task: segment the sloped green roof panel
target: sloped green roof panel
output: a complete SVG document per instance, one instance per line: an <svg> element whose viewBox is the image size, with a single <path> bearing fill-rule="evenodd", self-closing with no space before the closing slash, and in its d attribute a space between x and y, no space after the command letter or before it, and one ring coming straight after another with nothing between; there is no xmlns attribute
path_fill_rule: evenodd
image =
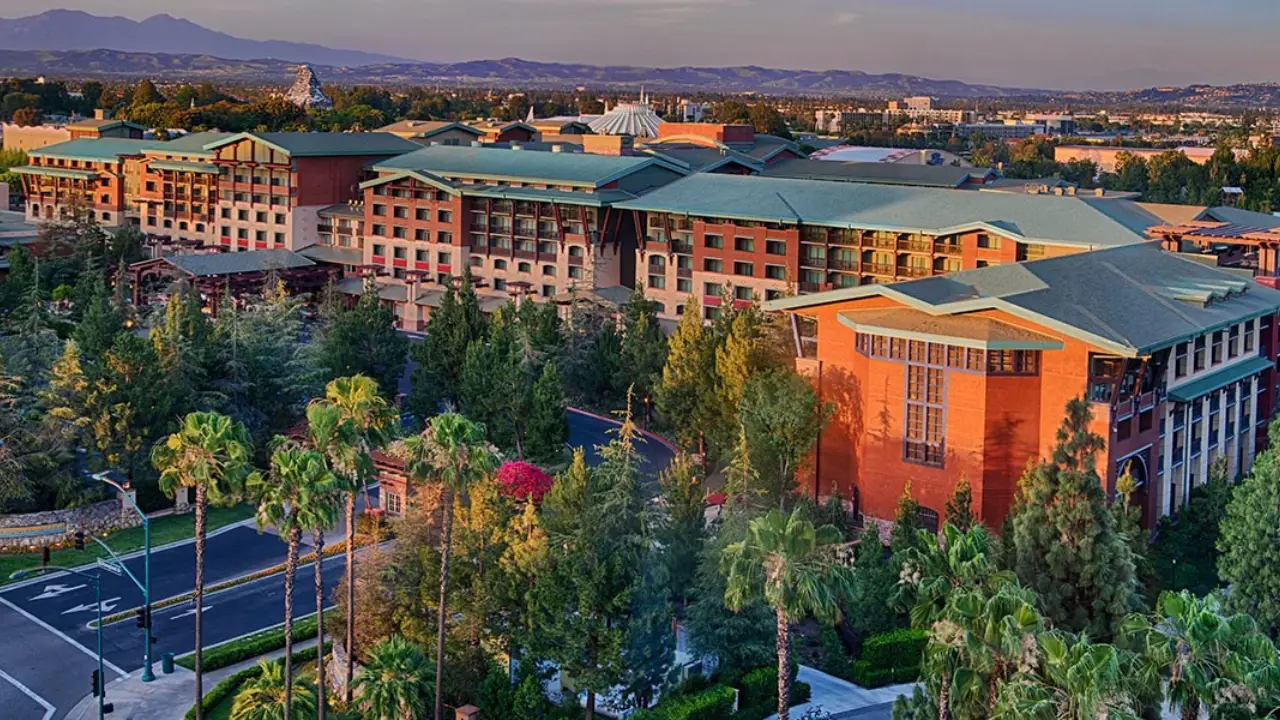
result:
<svg viewBox="0 0 1280 720"><path fill-rule="evenodd" d="M95 161L113 161L123 156L139 155L158 143L153 140L139 140L115 138L85 138L66 141L30 151L28 156Z"/></svg>
<svg viewBox="0 0 1280 720"><path fill-rule="evenodd" d="M286 249L265 250L183 255L165 257L166 261L177 268L197 277L231 275L254 272L276 271L312 266L315 262Z"/></svg>
<svg viewBox="0 0 1280 720"><path fill-rule="evenodd" d="M278 149L294 157L357 156L393 156L410 152L421 147L421 145L389 133L377 132L266 132L262 133L243 133L226 137L206 144L205 150L213 150L221 146L247 139L252 139Z"/></svg>
<svg viewBox="0 0 1280 720"><path fill-rule="evenodd" d="M203 163L186 161L164 160L153 160L148 163L149 167L156 170L164 170L184 172L191 172L205 174L218 174L219 170L217 165L210 163Z"/></svg>
<svg viewBox="0 0 1280 720"><path fill-rule="evenodd" d="M1256 356L1172 389L1167 393L1170 399L1180 402L1189 402L1227 385L1268 370L1272 367L1272 363L1268 358Z"/></svg>
<svg viewBox="0 0 1280 720"><path fill-rule="evenodd" d="M659 164L654 158L645 156L610 156L581 153L564 153L496 148L449 146L431 146L374 164L372 168L379 172L423 171L439 175L487 180L511 180L581 186L598 187L647 167Z"/></svg>
<svg viewBox="0 0 1280 720"><path fill-rule="evenodd" d="M99 173L93 171L28 165L10 168L12 172L19 174L89 180L99 178Z"/></svg>

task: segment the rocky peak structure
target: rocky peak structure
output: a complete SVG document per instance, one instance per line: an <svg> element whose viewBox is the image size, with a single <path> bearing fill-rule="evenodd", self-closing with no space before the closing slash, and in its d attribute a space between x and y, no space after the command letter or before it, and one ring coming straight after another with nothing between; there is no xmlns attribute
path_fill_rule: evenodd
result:
<svg viewBox="0 0 1280 720"><path fill-rule="evenodd" d="M292 86L285 95L285 99L304 108L329 109L333 107L332 101L322 90L320 80L310 65L303 65L299 66L295 80Z"/></svg>

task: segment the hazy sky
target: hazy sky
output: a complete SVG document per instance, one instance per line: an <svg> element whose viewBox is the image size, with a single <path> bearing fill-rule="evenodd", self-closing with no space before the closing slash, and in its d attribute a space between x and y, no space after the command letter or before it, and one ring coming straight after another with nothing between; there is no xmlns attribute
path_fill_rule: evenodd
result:
<svg viewBox="0 0 1280 720"><path fill-rule="evenodd" d="M1114 88L1202 82L1225 83L1280 79L1280 45L1274 41L1280 26L1280 3L1275 0L1071 0L1062 3L1031 0L211 0L0 0L0 16L17 17L59 6L135 18L166 12L230 34L257 39L280 39L381 52L414 59L449 61L514 56L533 60L636 65L756 65L776 67L897 72L986 83L1047 88Z"/></svg>

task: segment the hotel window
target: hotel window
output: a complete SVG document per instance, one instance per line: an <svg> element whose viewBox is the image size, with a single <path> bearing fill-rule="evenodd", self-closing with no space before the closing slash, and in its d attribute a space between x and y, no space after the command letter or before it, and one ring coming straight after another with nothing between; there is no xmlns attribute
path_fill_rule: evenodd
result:
<svg viewBox="0 0 1280 720"><path fill-rule="evenodd" d="M285 215L281 213L275 213L274 216L274 224L285 224L286 220Z"/></svg>
<svg viewBox="0 0 1280 720"><path fill-rule="evenodd" d="M157 189L154 181L147 181L145 184L145 189L149 192L153 192Z"/></svg>
<svg viewBox="0 0 1280 720"><path fill-rule="evenodd" d="M445 231L438 231L437 236L437 242L443 244L452 244L452 233Z"/></svg>
<svg viewBox="0 0 1280 720"><path fill-rule="evenodd" d="M754 293L752 289L748 287L743 287L739 286L734 288L734 296L736 300L751 301L753 298Z"/></svg>
<svg viewBox="0 0 1280 720"><path fill-rule="evenodd" d="M1254 353L1255 343L1255 335L1254 333L1255 321L1251 319L1244 322L1244 353L1249 354Z"/></svg>
<svg viewBox="0 0 1280 720"><path fill-rule="evenodd" d="M415 219L419 221L428 221L430 218L428 210L424 208L417 208L415 211Z"/></svg>
<svg viewBox="0 0 1280 720"><path fill-rule="evenodd" d="M266 234L265 231L257 230L259 231L255 231L255 241L260 242L265 242L266 238Z"/></svg>
<svg viewBox="0 0 1280 720"><path fill-rule="evenodd" d="M401 496L395 493L386 493L387 505L386 509L388 513L395 514L399 514L403 512L403 502Z"/></svg>
<svg viewBox="0 0 1280 720"><path fill-rule="evenodd" d="M429 241L429 236L428 231L421 229L415 229L414 233L414 237L415 241Z"/></svg>
<svg viewBox="0 0 1280 720"><path fill-rule="evenodd" d="M435 196L436 202L444 202L449 200L449 194L445 191L441 190L437 190Z"/></svg>
<svg viewBox="0 0 1280 720"><path fill-rule="evenodd" d="M452 212L449 210L437 210L437 222L445 224L449 224L452 223Z"/></svg>
<svg viewBox="0 0 1280 720"><path fill-rule="evenodd" d="M494 270L507 270L507 261L500 259L494 259Z"/></svg>
<svg viewBox="0 0 1280 720"><path fill-rule="evenodd" d="M765 277L770 279L781 280L786 280L786 270L784 266L776 265L765 265Z"/></svg>
<svg viewBox="0 0 1280 720"><path fill-rule="evenodd" d="M416 249L415 252L415 259L414 257L416 263L428 263L428 251L421 249Z"/></svg>
<svg viewBox="0 0 1280 720"><path fill-rule="evenodd" d="M1038 371L1038 351L1012 350L992 351L987 353L987 370L990 375L1035 375Z"/></svg>
<svg viewBox="0 0 1280 720"><path fill-rule="evenodd" d="M438 252L436 261L440 264L450 264L450 260L451 256L449 252Z"/></svg>
<svg viewBox="0 0 1280 720"><path fill-rule="evenodd" d="M393 227L393 237L400 239L408 239L408 234L407 229L403 227Z"/></svg>
<svg viewBox="0 0 1280 720"><path fill-rule="evenodd" d="M723 272L723 262L718 259L708 258L704 260L704 271L708 272L721 273Z"/></svg>
<svg viewBox="0 0 1280 720"><path fill-rule="evenodd" d="M549 277L555 277L557 274L556 267L552 265L544 265L542 269L542 275Z"/></svg>
<svg viewBox="0 0 1280 720"><path fill-rule="evenodd" d="M734 262L734 274L742 276L754 276L754 267L752 263L744 262Z"/></svg>
<svg viewBox="0 0 1280 720"><path fill-rule="evenodd" d="M666 288L666 280L665 276L659 275L648 275L648 287L652 289L662 290Z"/></svg>
<svg viewBox="0 0 1280 720"><path fill-rule="evenodd" d="M259 223L267 223L267 212L260 211L255 213L255 221Z"/></svg>
<svg viewBox="0 0 1280 720"><path fill-rule="evenodd" d="M960 369L965 369L965 348L956 346L947 346L947 366L951 368Z"/></svg>
<svg viewBox="0 0 1280 720"><path fill-rule="evenodd" d="M372 214L375 216L386 216L386 206L382 204L373 204L372 209Z"/></svg>
<svg viewBox="0 0 1280 720"><path fill-rule="evenodd" d="M677 279L677 292L684 293L692 293L692 281L688 279Z"/></svg>
<svg viewBox="0 0 1280 720"><path fill-rule="evenodd" d="M648 260L648 264L651 272L665 272L665 257L656 254L650 256Z"/></svg>
<svg viewBox="0 0 1280 720"><path fill-rule="evenodd" d="M373 224L371 228L371 234L377 236L386 236L386 229L384 225L380 224Z"/></svg>
<svg viewBox="0 0 1280 720"><path fill-rule="evenodd" d="M495 290L505 290L507 286L506 280L501 278L495 278L493 281L493 286Z"/></svg>
<svg viewBox="0 0 1280 720"><path fill-rule="evenodd" d="M406 219L408 218L408 208L404 206L393 206L393 216L397 218Z"/></svg>
<svg viewBox="0 0 1280 720"><path fill-rule="evenodd" d="M980 232L977 237L977 247L984 249L999 249L1001 246L1001 240L998 236L994 236Z"/></svg>
<svg viewBox="0 0 1280 720"><path fill-rule="evenodd" d="M518 263L517 270L520 272L527 273L531 272L531 264L527 262Z"/></svg>
<svg viewBox="0 0 1280 720"><path fill-rule="evenodd" d="M985 355L985 350L969 349L967 353L966 366L966 370L977 372L983 372L986 366Z"/></svg>
<svg viewBox="0 0 1280 720"><path fill-rule="evenodd" d="M1238 356L1240 349L1240 327L1233 325L1229 330L1227 346L1227 357L1230 359Z"/></svg>
<svg viewBox="0 0 1280 720"><path fill-rule="evenodd" d="M569 278L574 279L583 279L583 271L581 267L573 266L568 269Z"/></svg>
<svg viewBox="0 0 1280 720"><path fill-rule="evenodd" d="M1211 358L1211 365L1217 365L1223 361L1223 354L1224 336L1223 332L1219 330L1212 333Z"/></svg>
<svg viewBox="0 0 1280 720"><path fill-rule="evenodd" d="M723 237L718 235L708 234L704 238L704 247L708 248L719 249L723 249Z"/></svg>
<svg viewBox="0 0 1280 720"><path fill-rule="evenodd" d="M903 453L905 461L939 467L943 466L944 452L943 401L944 373L942 369L913 364L907 364L907 410Z"/></svg>
<svg viewBox="0 0 1280 720"><path fill-rule="evenodd" d="M385 256L385 247L381 244L376 243L372 245L372 254L376 257L380 257Z"/></svg>
<svg viewBox="0 0 1280 720"><path fill-rule="evenodd" d="M1174 369L1175 379L1179 379L1187 375L1187 371L1188 351L1189 347L1188 343L1184 342L1177 345L1175 351Z"/></svg>
<svg viewBox="0 0 1280 720"><path fill-rule="evenodd" d="M392 271L392 277L396 279L405 279L406 273L403 268L395 267Z"/></svg>
<svg viewBox="0 0 1280 720"><path fill-rule="evenodd" d="M891 359L900 360L905 359L906 355L906 340L899 338L889 338L889 346L888 355Z"/></svg>
<svg viewBox="0 0 1280 720"><path fill-rule="evenodd" d="M248 239L248 233L247 229L243 228L237 228L237 239Z"/></svg>
<svg viewBox="0 0 1280 720"><path fill-rule="evenodd" d="M220 227L220 236L225 238L229 238L231 234L230 227L225 225Z"/></svg>
<svg viewBox="0 0 1280 720"><path fill-rule="evenodd" d="M407 259L407 252L405 248L396 245L393 249L393 257L396 259L400 259L402 260Z"/></svg>
<svg viewBox="0 0 1280 720"><path fill-rule="evenodd" d="M714 297L719 297L722 293L722 286L718 283L704 283L704 295Z"/></svg>
<svg viewBox="0 0 1280 720"><path fill-rule="evenodd" d="M1205 366L1205 347L1206 343L1204 335L1195 339L1193 357L1193 372L1198 372L1204 370Z"/></svg>
<svg viewBox="0 0 1280 720"><path fill-rule="evenodd" d="M224 219L230 219L231 215L230 213L230 209L225 207L220 209L220 217Z"/></svg>
<svg viewBox="0 0 1280 720"><path fill-rule="evenodd" d="M274 243L277 245L284 245L284 237L283 233L276 232L274 235Z"/></svg>
<svg viewBox="0 0 1280 720"><path fill-rule="evenodd" d="M248 211L242 209L237 211L237 220L242 221L248 221Z"/></svg>
<svg viewBox="0 0 1280 720"><path fill-rule="evenodd" d="M784 241L776 240L766 240L766 253L773 255L786 255L786 246Z"/></svg>
<svg viewBox="0 0 1280 720"><path fill-rule="evenodd" d="M754 239L747 237L735 237L735 250L743 252L754 252Z"/></svg>

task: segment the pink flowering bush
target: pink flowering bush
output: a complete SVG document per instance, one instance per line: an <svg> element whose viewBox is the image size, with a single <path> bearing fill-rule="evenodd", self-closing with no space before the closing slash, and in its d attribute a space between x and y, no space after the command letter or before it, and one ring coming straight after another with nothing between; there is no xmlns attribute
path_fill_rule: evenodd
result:
<svg viewBox="0 0 1280 720"><path fill-rule="evenodd" d="M510 461L502 464L498 470L497 475L503 495L520 500L531 499L536 503L540 503L553 484L553 478L536 465L522 461Z"/></svg>

